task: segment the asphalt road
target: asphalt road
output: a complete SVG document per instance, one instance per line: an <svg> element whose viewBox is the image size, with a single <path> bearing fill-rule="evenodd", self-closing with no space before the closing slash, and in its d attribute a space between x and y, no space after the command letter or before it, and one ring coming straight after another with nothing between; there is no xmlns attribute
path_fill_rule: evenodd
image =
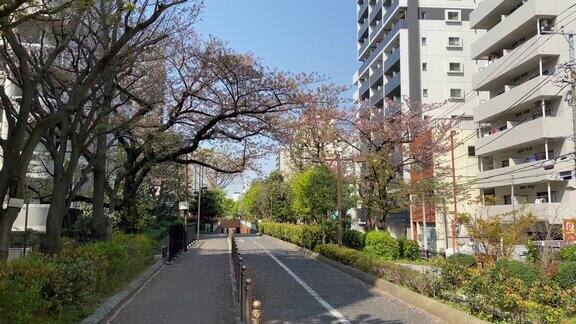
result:
<svg viewBox="0 0 576 324"><path fill-rule="evenodd" d="M148 283L120 308L108 323L151 323L155 324L166 323L193 323L204 324L235 323L236 306L233 299L230 260L227 239L222 236L205 236L186 253L180 255L173 264L164 266Z"/></svg>
<svg viewBox="0 0 576 324"><path fill-rule="evenodd" d="M245 263L248 267L250 276L254 279L254 287L255 297L263 302L263 323L434 323L440 323L439 319L390 295L381 292L367 284L338 270L302 254L271 238L252 236L250 237L238 237L239 245Z"/></svg>

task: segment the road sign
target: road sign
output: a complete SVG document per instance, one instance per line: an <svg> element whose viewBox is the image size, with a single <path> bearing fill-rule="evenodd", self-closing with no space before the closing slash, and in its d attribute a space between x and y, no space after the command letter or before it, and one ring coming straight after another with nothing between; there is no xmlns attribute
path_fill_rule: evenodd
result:
<svg viewBox="0 0 576 324"><path fill-rule="evenodd" d="M576 241L576 219L565 219L564 222L564 240L567 241Z"/></svg>
<svg viewBox="0 0 576 324"><path fill-rule="evenodd" d="M187 202L179 202L179 210L188 210L189 208L189 203Z"/></svg>

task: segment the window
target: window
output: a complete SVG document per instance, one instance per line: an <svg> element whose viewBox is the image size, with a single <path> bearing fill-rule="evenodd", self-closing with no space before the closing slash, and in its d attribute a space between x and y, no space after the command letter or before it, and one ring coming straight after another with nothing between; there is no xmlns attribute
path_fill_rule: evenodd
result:
<svg viewBox="0 0 576 324"><path fill-rule="evenodd" d="M422 46L426 46L427 44L427 39L426 37L422 37L421 40L421 44Z"/></svg>
<svg viewBox="0 0 576 324"><path fill-rule="evenodd" d="M448 38L448 42L447 46L450 47L462 47L462 41L461 37L457 36L449 36Z"/></svg>
<svg viewBox="0 0 576 324"><path fill-rule="evenodd" d="M422 71L427 71L427 63L422 63Z"/></svg>
<svg viewBox="0 0 576 324"><path fill-rule="evenodd" d="M425 11L420 11L419 18L419 19L423 20L427 19L427 12Z"/></svg>
<svg viewBox="0 0 576 324"><path fill-rule="evenodd" d="M459 10L446 10L445 13L445 21L450 22L461 22L461 11Z"/></svg>
<svg viewBox="0 0 576 324"><path fill-rule="evenodd" d="M451 88L450 91L450 99L453 100L462 100L464 96L463 95L463 90L459 88Z"/></svg>
<svg viewBox="0 0 576 324"><path fill-rule="evenodd" d="M425 98L429 97L428 96L428 89L423 89L422 92L422 96Z"/></svg>
<svg viewBox="0 0 576 324"><path fill-rule="evenodd" d="M512 199L511 195L503 195L503 204L506 205L511 205L512 203Z"/></svg>
<svg viewBox="0 0 576 324"><path fill-rule="evenodd" d="M475 155L475 146L468 146L468 156L470 157L474 157Z"/></svg>
<svg viewBox="0 0 576 324"><path fill-rule="evenodd" d="M502 168L507 167L509 167L510 164L508 159L506 160L502 160L501 162L501 166Z"/></svg>
<svg viewBox="0 0 576 324"><path fill-rule="evenodd" d="M458 62L449 62L448 67L448 73L462 73L463 71L462 63Z"/></svg>

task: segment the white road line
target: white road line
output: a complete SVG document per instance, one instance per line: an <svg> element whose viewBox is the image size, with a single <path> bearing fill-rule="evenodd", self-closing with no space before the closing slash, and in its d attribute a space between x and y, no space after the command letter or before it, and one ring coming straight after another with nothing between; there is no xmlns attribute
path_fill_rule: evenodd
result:
<svg viewBox="0 0 576 324"><path fill-rule="evenodd" d="M340 323L349 324L351 323L344 316L328 303L315 291L309 286L289 268L271 253L263 246L258 242L254 241L254 243L264 250L273 260L277 263L297 282L313 297L334 317L338 319Z"/></svg>

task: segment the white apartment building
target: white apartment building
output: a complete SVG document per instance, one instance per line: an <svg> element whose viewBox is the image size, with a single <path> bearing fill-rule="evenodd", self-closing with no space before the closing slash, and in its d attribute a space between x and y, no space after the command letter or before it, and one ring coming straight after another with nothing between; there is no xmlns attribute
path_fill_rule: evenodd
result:
<svg viewBox="0 0 576 324"><path fill-rule="evenodd" d="M470 15L470 24L472 28L486 32L471 45L471 57L478 62L478 69L472 77L472 88L480 93L482 99L474 110L474 119L478 126L480 135L476 142L476 151L479 161L479 171L477 183L483 195L495 196L498 200L495 206L486 207L490 216L520 209L533 210L540 220L560 224L564 218L573 218L576 205L576 183L574 179L574 121L572 109L563 98L569 87L556 82L561 65L569 60L569 46L563 35L549 33L549 31L576 31L576 0L483 0ZM554 168L545 170L543 166L546 160L554 161Z"/></svg>
<svg viewBox="0 0 576 324"><path fill-rule="evenodd" d="M461 182L476 174L477 169L474 148L476 128L471 118L475 102L466 98L472 91L471 76L476 66L471 58L470 45L477 37L477 31L470 28L470 14L475 6L475 0L357 0L358 40L358 59L361 63L353 79L356 86L355 101L359 104L366 103L381 108L386 100L400 100L404 98L423 103L446 103L443 107L430 114L432 118L450 118L457 115L463 119L454 135L455 149L456 178ZM453 215L453 203L449 201L440 210L437 205L426 209L426 224L419 204L410 208L412 212L388 217L386 227L396 236L406 233L419 241L430 250L444 251L452 245L450 226ZM437 157L443 163L451 157Z"/></svg>

